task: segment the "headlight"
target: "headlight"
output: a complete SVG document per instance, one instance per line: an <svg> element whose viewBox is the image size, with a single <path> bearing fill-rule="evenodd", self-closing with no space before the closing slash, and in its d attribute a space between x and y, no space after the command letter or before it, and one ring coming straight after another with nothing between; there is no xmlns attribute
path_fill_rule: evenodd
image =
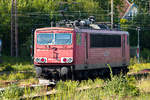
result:
<svg viewBox="0 0 150 100"><path fill-rule="evenodd" d="M36 57L35 62L40 63L46 63L47 62L47 58L43 57L41 58L37 58Z"/></svg>
<svg viewBox="0 0 150 100"><path fill-rule="evenodd" d="M35 62L39 62L40 60L41 59L37 58L36 57Z"/></svg>
<svg viewBox="0 0 150 100"><path fill-rule="evenodd" d="M73 58L67 57L62 57L61 59L61 63L72 63L73 62Z"/></svg>
<svg viewBox="0 0 150 100"><path fill-rule="evenodd" d="M68 60L68 63L72 63L73 61L72 57L71 59L70 57Z"/></svg>

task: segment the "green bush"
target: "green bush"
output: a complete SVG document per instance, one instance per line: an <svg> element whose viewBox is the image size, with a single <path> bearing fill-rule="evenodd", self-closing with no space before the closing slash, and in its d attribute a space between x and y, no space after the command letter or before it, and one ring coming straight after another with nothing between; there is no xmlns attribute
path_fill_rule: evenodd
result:
<svg viewBox="0 0 150 100"><path fill-rule="evenodd" d="M126 77L128 76L125 77L121 75L119 76L114 76L110 79L112 80L107 80L106 83L106 85L104 86L102 91L104 92L106 96L111 96L109 97L114 96L120 97L129 96L135 96L139 95L139 90L136 86L131 83L135 82L129 78Z"/></svg>
<svg viewBox="0 0 150 100"><path fill-rule="evenodd" d="M144 48L141 52L141 56L146 59L150 60L150 50L146 48Z"/></svg>
<svg viewBox="0 0 150 100"><path fill-rule="evenodd" d="M25 64L21 63L17 64L19 63L14 64L6 63L2 63L4 64L0 64L0 72L5 71L11 71L9 72L18 71L34 71L34 69L33 64L29 64L27 63Z"/></svg>
<svg viewBox="0 0 150 100"><path fill-rule="evenodd" d="M139 96L140 92L138 88L135 85L136 81L135 78L131 77L127 77L120 75L122 76L112 76L112 78L105 81L101 80L102 79L97 79L93 81L90 80L81 82L77 81L72 81L70 80L65 82L63 81L58 82L55 89L57 90L56 94L54 94L50 95L51 100L111 100L113 96L113 100L116 99L122 99L126 97L130 97ZM35 94L39 94L43 95L46 94L46 90L44 88L40 87L35 89L31 89L27 87L24 89L23 90L19 88L15 85L12 85L3 92L0 93L0 99L11 100L12 98L16 100L21 97L26 96L29 100L28 96L34 96ZM41 100L43 100L47 100L47 96L44 96L44 99ZM101 87L96 87L99 85ZM39 100L40 100L42 99L40 97Z"/></svg>
<svg viewBox="0 0 150 100"><path fill-rule="evenodd" d="M11 85L11 86L5 89L5 91L1 91L0 94L0 96L1 100L20 100L19 97L24 95L22 94L24 93L22 88L20 88L16 85Z"/></svg>
<svg viewBox="0 0 150 100"><path fill-rule="evenodd" d="M14 68L10 65L12 64L1 64L0 67L0 71L14 71Z"/></svg>
<svg viewBox="0 0 150 100"><path fill-rule="evenodd" d="M9 81L18 80L22 80L31 78L35 77L35 73L30 72L32 73L18 73L20 72L16 73L4 74L0 76L0 80L5 80Z"/></svg>
<svg viewBox="0 0 150 100"><path fill-rule="evenodd" d="M30 64L31 62L31 57L16 57L6 56L2 56L2 63L4 64L8 64L8 63L12 65L17 64L21 64L19 63L26 64Z"/></svg>
<svg viewBox="0 0 150 100"><path fill-rule="evenodd" d="M104 93L103 95L107 97L111 97L120 98L127 96L135 96L139 95L140 91L139 90L135 85L136 79L132 77L125 76L121 74L118 76L113 76L111 67L110 66L109 64L108 66L110 70L110 73L111 79L108 79L105 83L105 85L102 90L102 93Z"/></svg>
<svg viewBox="0 0 150 100"><path fill-rule="evenodd" d="M24 65L21 63L19 64L12 65L12 68L16 71L33 71L34 70L33 63L32 65L30 64L26 64Z"/></svg>

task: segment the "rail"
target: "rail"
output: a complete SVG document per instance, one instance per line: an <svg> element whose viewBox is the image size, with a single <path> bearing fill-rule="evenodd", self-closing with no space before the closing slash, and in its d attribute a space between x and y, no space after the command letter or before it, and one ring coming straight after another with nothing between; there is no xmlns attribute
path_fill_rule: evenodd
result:
<svg viewBox="0 0 150 100"><path fill-rule="evenodd" d="M49 80L40 79L39 82L39 84L35 84L20 86L20 88L24 88L29 87L27 88L32 88L32 89L36 87L42 87L40 86L47 87L54 87L50 89L52 90L50 90L45 92L46 93L40 94L35 94L33 95L29 94L25 96L20 97L20 99L24 99L29 98L27 99L32 98L36 98L40 97L47 96L59 93L63 93L62 92L57 90L54 88L56 84L56 83L48 81ZM150 69L145 69L137 73L134 73L126 74L130 77L131 76L135 77L139 79L142 77L145 77L150 76ZM87 86L77 88L75 91L82 91L86 90L91 89L101 88L103 86L97 85L93 87ZM5 91L6 88L0 88L0 92L3 91ZM13 81L14 83L17 81Z"/></svg>

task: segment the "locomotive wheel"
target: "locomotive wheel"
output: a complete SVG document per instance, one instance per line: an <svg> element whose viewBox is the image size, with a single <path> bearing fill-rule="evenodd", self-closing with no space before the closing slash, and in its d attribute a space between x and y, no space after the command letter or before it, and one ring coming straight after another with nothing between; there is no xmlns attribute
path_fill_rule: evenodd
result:
<svg viewBox="0 0 150 100"><path fill-rule="evenodd" d="M62 76L69 74L68 73L68 68L66 67L62 67L60 72Z"/></svg>
<svg viewBox="0 0 150 100"><path fill-rule="evenodd" d="M129 71L128 67L126 66L125 65L122 69L123 75L126 75Z"/></svg>
<svg viewBox="0 0 150 100"><path fill-rule="evenodd" d="M35 66L36 73L36 77L39 78L41 76L42 72L42 68L38 67Z"/></svg>
<svg viewBox="0 0 150 100"><path fill-rule="evenodd" d="M60 72L61 78L65 80L68 79L69 71L70 70L66 67L62 67L60 70Z"/></svg>
<svg viewBox="0 0 150 100"><path fill-rule="evenodd" d="M71 79L74 80L75 79L74 74L74 69L72 65L71 68Z"/></svg>
<svg viewBox="0 0 150 100"><path fill-rule="evenodd" d="M74 74L74 70L73 66L69 66L71 67L62 67L60 70L60 74L61 78L65 80L70 79L74 80L75 79Z"/></svg>
<svg viewBox="0 0 150 100"><path fill-rule="evenodd" d="M121 74L126 75L129 70L127 66L122 66L124 67L114 68L112 69L113 73L113 75L120 75Z"/></svg>

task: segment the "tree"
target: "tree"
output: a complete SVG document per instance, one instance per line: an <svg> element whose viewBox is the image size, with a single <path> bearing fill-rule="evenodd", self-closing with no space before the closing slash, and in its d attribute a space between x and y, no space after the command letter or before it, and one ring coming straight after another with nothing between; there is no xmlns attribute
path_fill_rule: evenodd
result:
<svg viewBox="0 0 150 100"><path fill-rule="evenodd" d="M32 41L31 38L32 31L36 28L43 27L48 27L52 21L56 22L64 19L60 13L63 10L66 16L69 20L82 19L89 18L87 17L92 15L96 17L96 21L103 22L110 22L110 0L17 0L18 16L18 23L19 43L19 55L24 56L30 55L29 51L30 51L29 47L30 49L29 43L30 45ZM3 54L8 55L10 55L10 42L11 16L11 0L0 0L0 38L2 38L3 44ZM122 4L121 0L114 0L114 19L117 24L118 22L118 11L117 6Z"/></svg>
<svg viewBox="0 0 150 100"><path fill-rule="evenodd" d="M146 50L147 53L147 49L150 49L150 45L149 43L150 37L149 33L150 29L149 30L150 25L150 21L149 18L150 20L149 9L147 7L147 2L148 4L147 0L136 0L135 2L138 7L138 14L132 19L134 20L126 21L125 23L121 23L122 27L122 28L126 28L127 32L128 30L130 34L130 45L133 46L137 46L137 32L136 28L139 27L141 28L140 33L140 43L141 51Z"/></svg>

